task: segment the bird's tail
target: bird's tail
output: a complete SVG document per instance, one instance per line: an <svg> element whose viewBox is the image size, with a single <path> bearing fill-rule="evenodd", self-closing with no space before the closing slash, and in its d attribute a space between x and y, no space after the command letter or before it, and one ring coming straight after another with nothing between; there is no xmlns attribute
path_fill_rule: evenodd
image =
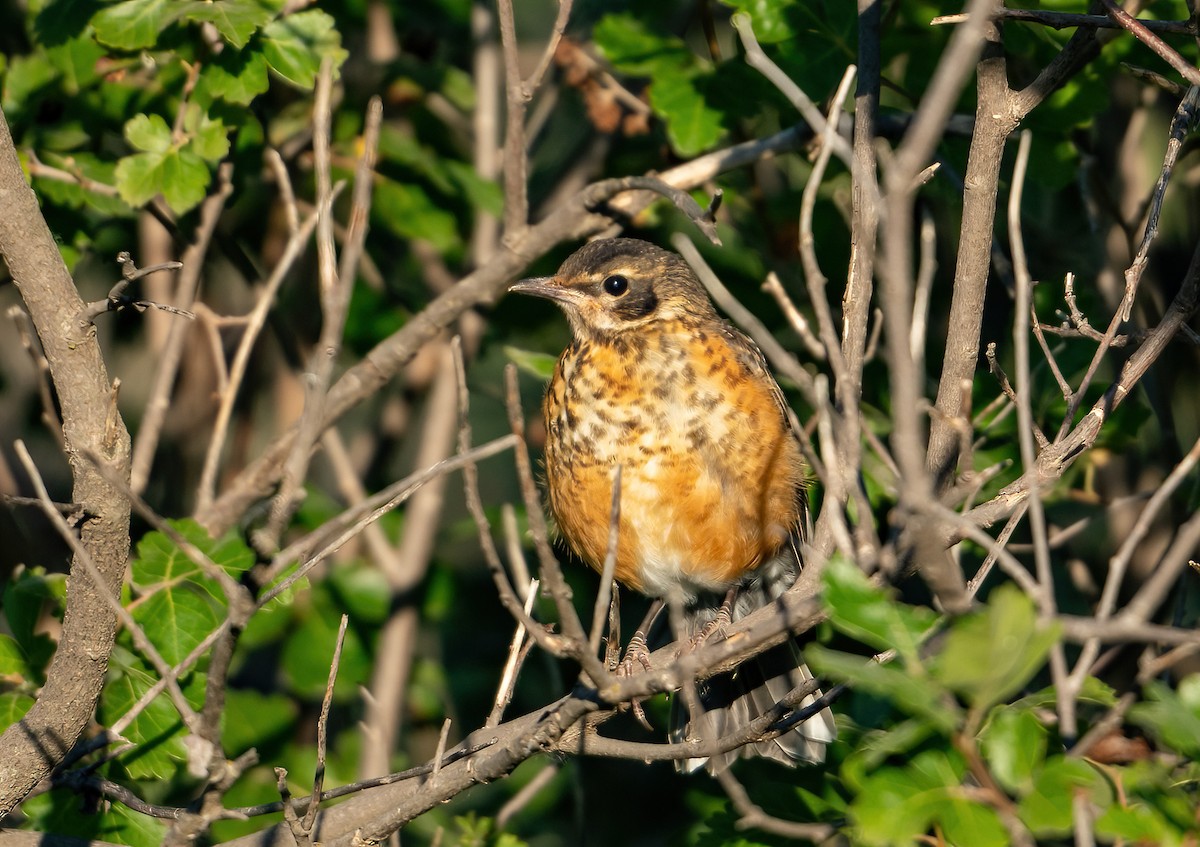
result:
<svg viewBox="0 0 1200 847"><path fill-rule="evenodd" d="M700 740L713 741L740 729L772 709L792 690L813 678L794 639L789 639L728 672L711 677L698 685L700 715L689 715L683 697L677 694L672 707L670 738L672 742ZM726 769L738 758L763 757L791 766L800 761L816 763L824 761L826 746L837 738L832 712L825 708L775 738L756 742L714 756L681 760L677 764L678 771L693 772L704 766L714 775ZM796 562L783 560L763 565L751 581L740 588L732 610L732 619L736 621L758 608L774 601L791 585L798 571ZM715 616L712 606L701 606L688 611L689 623L696 632ZM816 690L801 701L796 710L809 706L821 696L821 690Z"/></svg>

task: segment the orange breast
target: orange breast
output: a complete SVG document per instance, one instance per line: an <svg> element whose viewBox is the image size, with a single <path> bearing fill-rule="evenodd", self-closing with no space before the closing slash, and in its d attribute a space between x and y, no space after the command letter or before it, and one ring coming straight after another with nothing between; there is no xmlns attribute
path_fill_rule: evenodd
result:
<svg viewBox="0 0 1200 847"><path fill-rule="evenodd" d="M644 335L630 347L587 344L564 353L546 398L547 428L546 471L552 509L563 535L583 560L599 571L606 555L613 469L622 467L621 512L616 576L624 585L658 597L677 587L688 597L700 590L723 590L781 548L802 518L805 472L797 443L785 419L771 377L720 327L672 327L662 333Z"/></svg>

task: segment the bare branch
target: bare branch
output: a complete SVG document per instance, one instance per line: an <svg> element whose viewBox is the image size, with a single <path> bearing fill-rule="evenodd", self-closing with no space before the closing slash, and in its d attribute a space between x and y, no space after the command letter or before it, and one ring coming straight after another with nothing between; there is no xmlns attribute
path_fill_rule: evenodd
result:
<svg viewBox="0 0 1200 847"><path fill-rule="evenodd" d="M996 10L995 17L999 20L1011 20L1044 25L1059 30L1067 28L1113 29L1125 28L1109 16L1073 13L1032 9L1016 9L1002 7ZM1197 32L1195 22L1191 20L1179 21L1137 19L1139 23L1152 32L1189 35L1195 36ZM966 14L949 14L935 17L930 21L930 25L947 25L964 23L967 19Z"/></svg>
<svg viewBox="0 0 1200 847"><path fill-rule="evenodd" d="M5 213L0 216L0 251L39 334L62 410L63 433L73 477L72 499L90 516L76 541L97 570L98 584L112 593L119 592L129 549L129 505L79 454L80 449L94 449L123 471L129 464L129 436L116 406L116 397L94 331L78 330L61 316L79 314L83 304L21 167L7 122L0 113L0 188L4 192ZM69 580L65 617L59 645L36 703L0 736L0 749L6 751L0 764L0 817L10 812L60 762L92 718L114 641L116 622L114 611L81 574L83 556L77 554L72 567L77 579Z"/></svg>
<svg viewBox="0 0 1200 847"><path fill-rule="evenodd" d="M305 834L311 833L319 806L325 774L328 727L328 722L348 621L348 614L342 614L331 660L329 674L317 727L317 758L312 790L309 803L302 824ZM436 758L441 761L441 750Z"/></svg>
<svg viewBox="0 0 1200 847"><path fill-rule="evenodd" d="M1200 71L1149 29L1145 24L1128 14L1113 0L1099 0L1108 11L1110 17L1121 27L1127 30L1159 56L1194 86L1200 85Z"/></svg>
<svg viewBox="0 0 1200 847"><path fill-rule="evenodd" d="M617 560L620 519L620 498L622 471L622 465L616 465L613 475L608 539L605 558L601 570L599 588L594 606L588 645L589 651L593 654L597 653L602 635L604 620L609 608L611 595L615 592L614 574Z"/></svg>

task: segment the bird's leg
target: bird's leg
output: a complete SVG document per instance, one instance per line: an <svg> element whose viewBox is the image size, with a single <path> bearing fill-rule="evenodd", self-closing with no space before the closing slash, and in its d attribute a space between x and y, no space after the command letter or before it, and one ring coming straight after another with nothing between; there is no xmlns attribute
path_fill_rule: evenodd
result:
<svg viewBox="0 0 1200 847"><path fill-rule="evenodd" d="M634 674L638 666L647 671L651 670L650 654L647 644L647 634L664 607L662 598L653 601L646 615L636 630L616 671L617 677L628 677ZM640 699L634 699L631 705L635 717L648 731L653 729L645 715Z"/></svg>
<svg viewBox="0 0 1200 847"><path fill-rule="evenodd" d="M691 637L686 652L694 651L704 644L713 633L724 630L724 628L732 623L732 615L733 605L739 589L735 586L729 589L714 618L707 623Z"/></svg>

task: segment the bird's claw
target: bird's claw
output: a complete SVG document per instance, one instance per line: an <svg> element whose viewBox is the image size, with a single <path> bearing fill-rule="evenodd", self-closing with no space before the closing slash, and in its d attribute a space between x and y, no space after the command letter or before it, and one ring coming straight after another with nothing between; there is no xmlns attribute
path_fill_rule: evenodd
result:
<svg viewBox="0 0 1200 847"><path fill-rule="evenodd" d="M681 654L693 652L701 647L711 637L716 633L724 634L726 627L732 623L732 602L728 599L722 603L713 619L709 621L689 639L687 646L681 650Z"/></svg>
<svg viewBox="0 0 1200 847"><path fill-rule="evenodd" d="M629 644L622 660L616 668L616 675L620 678L631 677L639 670L650 671L652 666L644 632L638 631L634 635ZM634 716L641 725L648 730L654 730L647 718L643 707L641 698L636 698L631 701L632 712Z"/></svg>

